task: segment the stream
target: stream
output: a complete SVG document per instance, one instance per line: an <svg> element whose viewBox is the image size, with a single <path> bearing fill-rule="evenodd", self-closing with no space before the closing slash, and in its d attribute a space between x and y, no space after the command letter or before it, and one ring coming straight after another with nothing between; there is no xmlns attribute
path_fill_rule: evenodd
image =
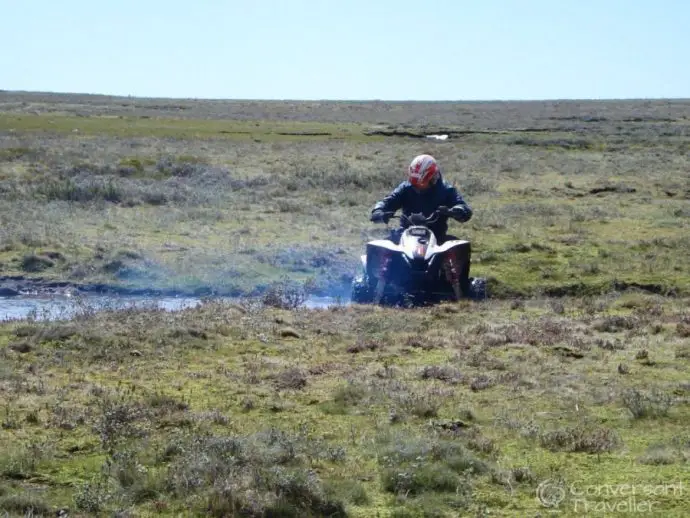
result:
<svg viewBox="0 0 690 518"><path fill-rule="evenodd" d="M175 297L155 297L120 295L81 295L77 297L72 297L65 295L51 295L49 296L30 296L0 297L0 321L29 319L42 320L58 320L69 319L80 312L89 311L126 309L132 308L153 309L162 309L168 311L176 311L197 306L203 302L201 298L185 296ZM312 297L306 300L304 306L308 308L323 308L338 304L339 300L328 297ZM214 300L233 302L239 299L228 297L214 297Z"/></svg>

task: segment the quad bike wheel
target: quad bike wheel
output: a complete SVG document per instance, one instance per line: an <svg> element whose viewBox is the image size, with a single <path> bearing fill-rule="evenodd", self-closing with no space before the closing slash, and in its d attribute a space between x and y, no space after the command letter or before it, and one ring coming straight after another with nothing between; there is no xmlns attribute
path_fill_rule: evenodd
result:
<svg viewBox="0 0 690 518"><path fill-rule="evenodd" d="M488 297L487 282L486 278L470 278L470 293L469 295L472 300L484 300Z"/></svg>
<svg viewBox="0 0 690 518"><path fill-rule="evenodd" d="M374 292L373 290L365 278L359 277L354 280L352 285L351 300L353 303L357 303L362 304L372 303L374 299Z"/></svg>

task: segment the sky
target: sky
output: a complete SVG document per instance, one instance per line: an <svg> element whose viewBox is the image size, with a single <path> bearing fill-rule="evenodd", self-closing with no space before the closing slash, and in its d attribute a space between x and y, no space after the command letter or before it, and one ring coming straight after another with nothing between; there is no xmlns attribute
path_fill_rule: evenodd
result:
<svg viewBox="0 0 690 518"><path fill-rule="evenodd" d="M0 89L205 99L480 100L690 98L690 0L335 0L112 0L0 0Z"/></svg>

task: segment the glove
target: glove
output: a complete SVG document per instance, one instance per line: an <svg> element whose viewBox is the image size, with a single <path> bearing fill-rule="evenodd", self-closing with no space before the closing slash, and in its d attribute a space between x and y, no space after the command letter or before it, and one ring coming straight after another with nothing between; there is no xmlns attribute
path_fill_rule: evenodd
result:
<svg viewBox="0 0 690 518"><path fill-rule="evenodd" d="M446 216L451 215L452 211L446 206L439 206L437 209L438 212L442 215Z"/></svg>
<svg viewBox="0 0 690 518"><path fill-rule="evenodd" d="M387 224L390 218L390 215L381 210L376 210L372 212L370 219L373 222L382 222Z"/></svg>
<svg viewBox="0 0 690 518"><path fill-rule="evenodd" d="M465 222L469 220L471 216L465 208L461 206L456 206L449 209L447 214L454 219L460 222Z"/></svg>

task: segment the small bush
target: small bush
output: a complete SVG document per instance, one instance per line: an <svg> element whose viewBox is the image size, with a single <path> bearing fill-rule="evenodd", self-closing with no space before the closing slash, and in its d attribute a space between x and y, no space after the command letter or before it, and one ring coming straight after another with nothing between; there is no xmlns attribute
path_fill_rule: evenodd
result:
<svg viewBox="0 0 690 518"><path fill-rule="evenodd" d="M638 462L647 465L668 465L673 464L678 461L679 456L677 453L664 446L656 445L658 446L649 447L645 454L638 458Z"/></svg>
<svg viewBox="0 0 690 518"><path fill-rule="evenodd" d="M401 394L397 394L394 398L399 408L403 413L415 416L421 418L429 418L438 416L438 412L441 406L442 402L438 397L431 393L405 393Z"/></svg>
<svg viewBox="0 0 690 518"><path fill-rule="evenodd" d="M433 366L425 366L419 373L419 377L424 380L435 379L453 384L459 383L462 381L463 377L459 370L451 366L445 365L435 365Z"/></svg>
<svg viewBox="0 0 690 518"><path fill-rule="evenodd" d="M384 490L391 493L402 494L409 496L416 496L425 492L455 492L465 484L464 480L454 471L444 464L438 463L433 463L428 465L410 466L405 469L395 468L385 470L382 475L382 482Z"/></svg>
<svg viewBox="0 0 690 518"><path fill-rule="evenodd" d="M8 513L16 513L25 516L53 516L54 514L48 505L39 497L23 491L22 493L12 494L6 496L0 497L0 509Z"/></svg>
<svg viewBox="0 0 690 518"><path fill-rule="evenodd" d="M602 332L616 333L625 330L635 329L635 327L640 325L639 320L635 317L613 316L609 316L595 322L593 326L595 330Z"/></svg>
<svg viewBox="0 0 690 518"><path fill-rule="evenodd" d="M74 496L75 507L80 510L92 514L97 514L101 512L112 498L112 494L113 488L110 486L108 478L100 475L93 479L84 483L76 492Z"/></svg>
<svg viewBox="0 0 690 518"><path fill-rule="evenodd" d="M100 414L94 430L99 434L103 450L111 453L122 441L132 438L145 436L147 432L143 422L149 418L146 412L140 405L127 400L127 395L115 398L107 397L98 400Z"/></svg>
<svg viewBox="0 0 690 518"><path fill-rule="evenodd" d="M301 369L295 368L291 368L282 372L276 376L275 381L276 388L280 390L301 390L307 386L307 378L305 374Z"/></svg>
<svg viewBox="0 0 690 518"><path fill-rule="evenodd" d="M656 388L646 394L636 389L629 389L623 394L622 398L624 406L631 412L632 416L636 419L650 418L667 416L672 403L672 397Z"/></svg>
<svg viewBox="0 0 690 518"><path fill-rule="evenodd" d="M343 480L341 481L329 483L326 487L327 494L340 497L342 499L358 506L362 506L370 504L371 500L364 486L359 482L355 480Z"/></svg>
<svg viewBox="0 0 690 518"><path fill-rule="evenodd" d="M36 448L32 448L27 450L23 449L16 451L4 453L0 458L0 476L8 479L17 480L25 480L31 478L36 471L38 463L41 458L41 451Z"/></svg>
<svg viewBox="0 0 690 518"><path fill-rule="evenodd" d="M682 338L686 338L690 337L690 323L681 322L677 324L676 328L676 332L678 336Z"/></svg>
<svg viewBox="0 0 690 518"><path fill-rule="evenodd" d="M54 180L41 185L38 189L37 193L48 201L88 202L99 201L104 201L114 203L120 203L125 197L125 193L121 186L117 184L112 180L105 181L101 179L91 178L82 182L78 182L69 177L68 179Z"/></svg>
<svg viewBox="0 0 690 518"><path fill-rule="evenodd" d="M565 428L542 433L540 437L540 442L541 446L552 451L565 451L572 452L597 453L611 452L621 446L621 439L615 431L607 428L598 428L590 429L582 427L575 428Z"/></svg>
<svg viewBox="0 0 690 518"><path fill-rule="evenodd" d="M518 483L531 483L535 481L536 477L529 467L519 467L511 469L512 478Z"/></svg>
<svg viewBox="0 0 690 518"><path fill-rule="evenodd" d="M20 264L22 268L25 272L35 273L40 272L53 267L56 264L48 258L32 254L28 254L23 257Z"/></svg>
<svg viewBox="0 0 690 518"><path fill-rule="evenodd" d="M296 309L304 305L308 297L308 291L311 285L307 283L303 285L299 285L286 280L271 284L262 296L262 301L265 306L283 309Z"/></svg>
<svg viewBox="0 0 690 518"><path fill-rule="evenodd" d="M495 383L495 381L489 377L485 375L481 375L471 380L470 389L473 391L479 391L488 389L492 387Z"/></svg>
<svg viewBox="0 0 690 518"><path fill-rule="evenodd" d="M489 466L465 448L455 440L451 441L432 439L420 439L397 436L378 457L381 468L381 482L385 491L397 495L407 503L412 505L424 516L445 516L449 507L458 510L466 507L471 503L472 491L472 476L484 475L490 471ZM443 511L438 505L442 500L445 505ZM425 504L433 502L434 513L430 514L432 506Z"/></svg>
<svg viewBox="0 0 690 518"><path fill-rule="evenodd" d="M333 396L333 400L338 403L345 405L356 405L362 402L363 400L368 394L367 388L363 385L351 382L350 382L345 386L337 389Z"/></svg>
<svg viewBox="0 0 690 518"><path fill-rule="evenodd" d="M678 359L690 359L690 344L686 344L678 346L675 352L675 358Z"/></svg>
<svg viewBox="0 0 690 518"><path fill-rule="evenodd" d="M188 409L189 405L182 401L178 400L171 396L157 392L147 398L146 403L151 407L161 412L171 412L184 411Z"/></svg>
<svg viewBox="0 0 690 518"><path fill-rule="evenodd" d="M321 458L324 454L321 446L301 437L288 435L278 430L273 429L247 437L194 437L180 446L169 469L165 486L167 492L181 498L192 496L197 500L206 494L204 508L199 510L209 516L226 516L236 514L249 517L274 516L308 517L325 516L342 517L346 516L342 503L327 493L315 473L307 469L312 459Z"/></svg>

